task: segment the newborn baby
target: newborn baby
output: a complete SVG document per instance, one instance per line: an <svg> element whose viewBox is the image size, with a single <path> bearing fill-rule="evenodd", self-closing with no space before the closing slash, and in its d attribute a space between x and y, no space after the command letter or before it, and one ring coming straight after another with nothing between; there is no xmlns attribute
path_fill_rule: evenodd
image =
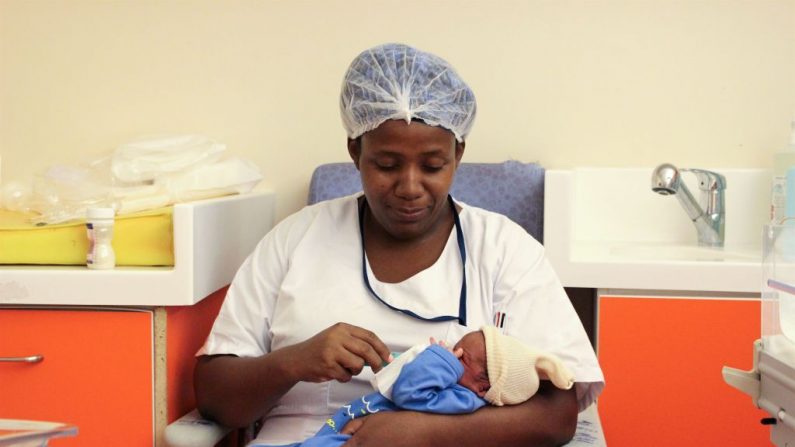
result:
<svg viewBox="0 0 795 447"><path fill-rule="evenodd" d="M497 406L518 404L527 400L536 393L542 379L549 380L558 388L569 389L574 384L573 376L558 358L554 355L532 350L515 338L501 334L497 328L485 325L480 331L471 332L462 337L449 352L460 361L461 371L457 376L456 384L469 390L489 403ZM446 349L446 344L432 339L430 344L416 345L401 355L376 375L372 382L374 388L390 399L393 385L399 378L404 367L431 347L431 352L439 352L435 345ZM435 364L427 367L426 374L443 366ZM435 363L424 359L421 363ZM452 369L459 370L453 364Z"/></svg>
<svg viewBox="0 0 795 447"><path fill-rule="evenodd" d="M351 402L338 410L313 437L301 443L289 444L290 447L341 446L351 437L340 433L346 423L353 419L382 411L408 410L444 414L459 414L470 413L489 403L497 406L518 404L527 400L538 391L540 379L548 379L559 388L570 389L574 382L573 377L559 359L553 355L533 351L514 338L501 334L495 327L483 327L482 330L469 333L460 339L450 350L444 342L437 342L433 339L428 343L416 345L400 355L376 374L372 382L376 391Z"/></svg>

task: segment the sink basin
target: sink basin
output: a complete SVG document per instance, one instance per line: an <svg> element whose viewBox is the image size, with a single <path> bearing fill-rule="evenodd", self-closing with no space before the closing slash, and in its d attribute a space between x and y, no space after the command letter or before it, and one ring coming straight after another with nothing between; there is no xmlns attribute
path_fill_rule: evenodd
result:
<svg viewBox="0 0 795 447"><path fill-rule="evenodd" d="M752 262L757 263L761 262L761 253L753 249L730 249L683 245L632 244L617 245L610 248L611 257L622 257L628 260L653 261L733 262Z"/></svg>
<svg viewBox="0 0 795 447"><path fill-rule="evenodd" d="M696 227L675 198L663 196L652 192L650 182L653 168L580 168L545 171L544 244L548 258L564 286L604 289L695 291L708 292L741 292L760 293L762 284L762 227L769 219L770 187L771 171L762 169L727 169L703 167L722 174L727 180L726 197L725 249L698 246ZM691 191L700 191L695 175L683 178Z"/></svg>

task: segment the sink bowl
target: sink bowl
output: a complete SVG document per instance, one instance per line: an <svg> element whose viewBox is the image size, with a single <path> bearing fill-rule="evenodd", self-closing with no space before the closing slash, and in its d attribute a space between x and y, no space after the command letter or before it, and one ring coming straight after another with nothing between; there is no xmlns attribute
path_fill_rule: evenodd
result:
<svg viewBox="0 0 795 447"><path fill-rule="evenodd" d="M725 248L702 247L697 244L697 231L692 221L675 198L658 195L651 190L650 179L654 168L598 168L548 169L545 177L544 244L548 258L564 286L609 289L760 293L762 284L762 228L769 220L770 186L771 171L762 169L729 169L704 167L726 176L726 203ZM691 191L700 191L695 175L683 178Z"/></svg>

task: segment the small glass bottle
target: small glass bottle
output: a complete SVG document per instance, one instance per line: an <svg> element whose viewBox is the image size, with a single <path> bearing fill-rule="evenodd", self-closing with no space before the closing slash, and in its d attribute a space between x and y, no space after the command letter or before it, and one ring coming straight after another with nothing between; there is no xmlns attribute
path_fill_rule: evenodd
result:
<svg viewBox="0 0 795 447"><path fill-rule="evenodd" d="M111 243L113 235L113 230L115 213L113 208L104 208L96 207L87 209L87 219L86 224L89 247L87 253L87 267L93 269L111 269L115 267L115 254Z"/></svg>

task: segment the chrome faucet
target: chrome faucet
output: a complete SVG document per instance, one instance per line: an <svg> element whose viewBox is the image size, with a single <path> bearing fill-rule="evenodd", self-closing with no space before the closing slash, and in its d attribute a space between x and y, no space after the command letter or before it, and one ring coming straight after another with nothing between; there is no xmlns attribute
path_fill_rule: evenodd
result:
<svg viewBox="0 0 795 447"><path fill-rule="evenodd" d="M698 244L702 246L723 247L725 232L725 207L724 192L726 188L726 180L724 176L715 172L699 169L678 169L671 164L665 163L655 168L652 174L651 183L652 190L662 195L675 195L689 217L696 227L698 235ZM680 176L680 172L691 172L695 174L699 182L699 188L702 192L701 201L706 204L703 208L694 198Z"/></svg>

